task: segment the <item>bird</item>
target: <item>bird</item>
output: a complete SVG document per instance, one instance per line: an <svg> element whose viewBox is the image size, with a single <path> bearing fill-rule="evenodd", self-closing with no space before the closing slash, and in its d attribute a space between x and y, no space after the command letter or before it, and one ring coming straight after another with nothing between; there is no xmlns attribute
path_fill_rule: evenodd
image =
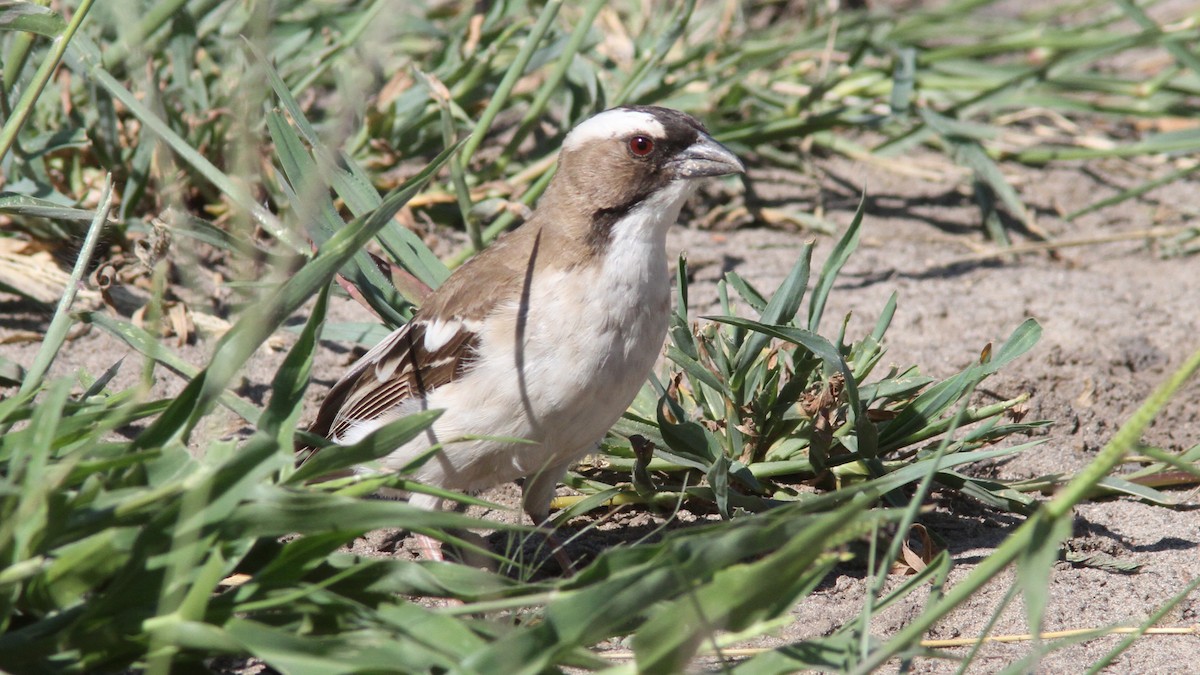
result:
<svg viewBox="0 0 1200 675"><path fill-rule="evenodd" d="M671 310L666 235L702 179L745 172L741 161L692 116L668 107L620 106L597 113L571 129L562 142L555 173L530 217L450 274L408 321L363 355L331 388L308 431L341 445L353 444L390 422L422 410L444 411L425 433L399 447L362 472L399 472L439 443L441 447L407 477L424 484L471 493L523 478L521 507L536 526L547 524L554 491L570 466L594 449L635 398L663 348ZM407 495L410 504L429 510L442 508L440 497L414 492ZM424 557L443 561L439 541L421 536L417 547Z"/></svg>

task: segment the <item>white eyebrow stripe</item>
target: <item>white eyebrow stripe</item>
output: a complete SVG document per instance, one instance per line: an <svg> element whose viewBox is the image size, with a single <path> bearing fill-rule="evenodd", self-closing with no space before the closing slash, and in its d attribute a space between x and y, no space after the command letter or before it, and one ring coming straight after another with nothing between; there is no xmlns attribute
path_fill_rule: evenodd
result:
<svg viewBox="0 0 1200 675"><path fill-rule="evenodd" d="M598 114L581 123L566 136L563 145L563 149L573 149L588 142L609 139L635 132L642 132L657 138L666 137L666 129L654 115L645 112L622 109L611 109Z"/></svg>

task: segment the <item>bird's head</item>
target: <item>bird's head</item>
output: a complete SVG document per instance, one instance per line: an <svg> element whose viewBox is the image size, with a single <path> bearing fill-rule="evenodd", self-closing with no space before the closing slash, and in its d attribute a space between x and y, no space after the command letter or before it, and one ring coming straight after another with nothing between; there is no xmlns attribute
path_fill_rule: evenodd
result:
<svg viewBox="0 0 1200 675"><path fill-rule="evenodd" d="M565 138L559 158L558 172L545 198L588 220L590 237L594 243L602 243L629 233L615 232L622 221L639 232L659 235L677 219L680 208L697 186L697 179L743 172L743 164L733 153L711 137L701 123L687 114L671 109L652 106L625 106L604 111L579 124Z"/></svg>

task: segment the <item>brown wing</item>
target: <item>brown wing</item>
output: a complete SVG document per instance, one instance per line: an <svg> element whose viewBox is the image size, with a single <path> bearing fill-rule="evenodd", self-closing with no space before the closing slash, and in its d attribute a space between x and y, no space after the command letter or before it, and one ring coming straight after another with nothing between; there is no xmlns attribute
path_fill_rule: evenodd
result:
<svg viewBox="0 0 1200 675"><path fill-rule="evenodd" d="M459 378L470 369L480 335L460 321L455 321L458 327L454 334L432 351L426 349L426 331L428 322L417 319L394 331L360 359L331 389L308 431L328 439L336 439L350 429L353 424L377 418L410 399L422 398L438 387ZM302 463L316 450L308 446L298 447L298 463Z"/></svg>
<svg viewBox="0 0 1200 675"><path fill-rule="evenodd" d="M330 439L338 438L355 423L373 419L410 399L421 397L440 386L459 378L470 369L480 339L474 328L499 305L519 297L536 258L542 231L541 225L532 220L519 228L505 235L452 274L426 301L414 320L391 334L360 359L330 391L308 432ZM433 351L426 349L426 330L433 325L438 326L439 343ZM300 464L312 454L313 448L306 446L297 448ZM449 324L457 324L458 329L448 340L441 336Z"/></svg>

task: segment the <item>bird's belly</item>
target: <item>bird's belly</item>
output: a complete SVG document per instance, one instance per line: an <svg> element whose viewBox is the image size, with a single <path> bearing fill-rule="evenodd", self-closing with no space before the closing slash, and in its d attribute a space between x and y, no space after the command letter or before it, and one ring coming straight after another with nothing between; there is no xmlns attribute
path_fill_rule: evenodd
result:
<svg viewBox="0 0 1200 675"><path fill-rule="evenodd" d="M446 448L414 475L418 479L456 489L475 490L537 473L546 468L575 461L599 441L635 397L660 353L669 316L669 290L665 281L648 289L654 293L599 293L585 285L583 293L560 292L531 301L522 326L514 310L512 321L497 322L483 340L503 348L479 350L494 357L480 360L455 388L432 392L427 407L446 410L434 426L435 436Z"/></svg>
<svg viewBox="0 0 1200 675"><path fill-rule="evenodd" d="M551 302L542 303L544 312L531 312L530 325L539 328L526 343L526 388L531 405L549 452L579 455L600 439L626 409L646 379L661 350L669 316L669 289L664 278L661 284L640 285L635 288L590 288L576 297L564 293ZM579 317L576 323L564 317Z"/></svg>

